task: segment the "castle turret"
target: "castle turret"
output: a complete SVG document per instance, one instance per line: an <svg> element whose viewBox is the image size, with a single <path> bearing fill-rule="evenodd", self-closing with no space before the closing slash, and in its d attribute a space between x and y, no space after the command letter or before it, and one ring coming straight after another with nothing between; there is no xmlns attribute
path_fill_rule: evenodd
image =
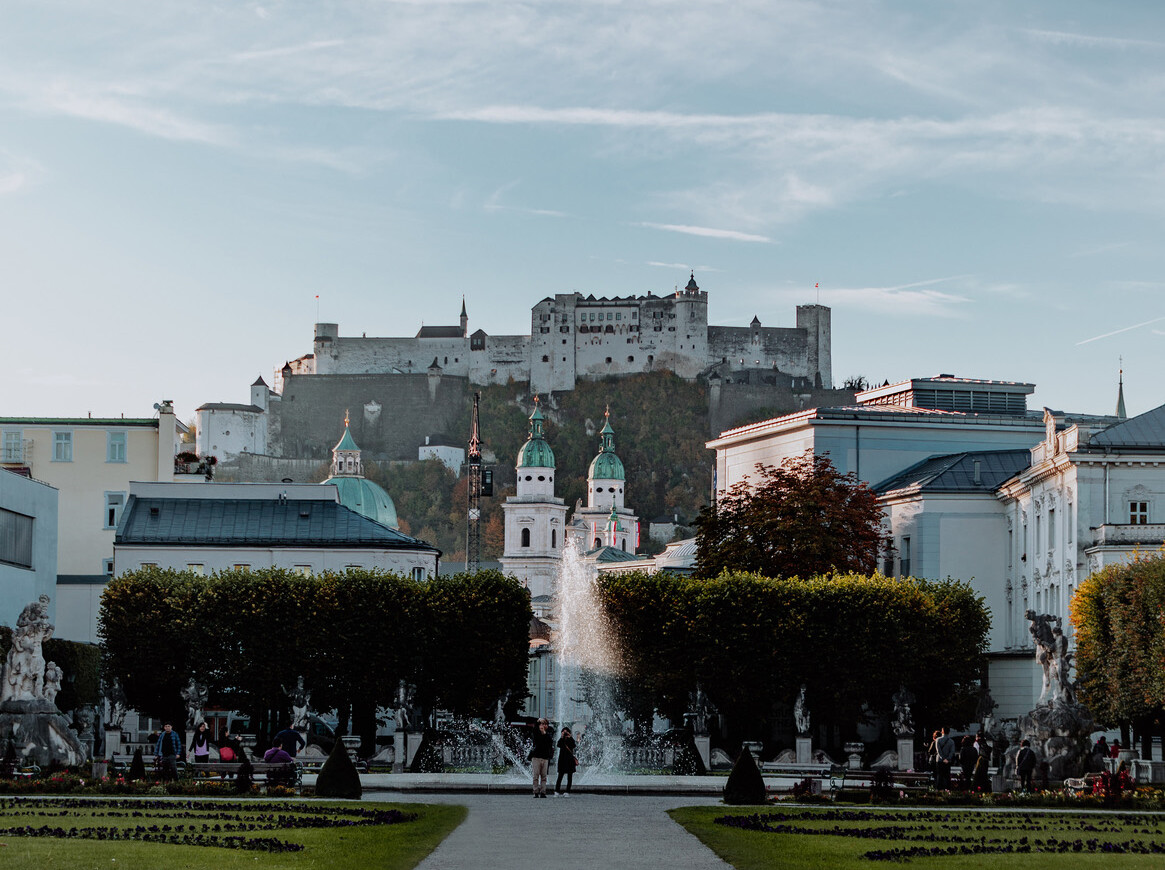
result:
<svg viewBox="0 0 1165 870"><path fill-rule="evenodd" d="M604 413L604 425L600 433L600 450L589 466L587 484L587 507L577 509L572 519L571 533L583 551L589 551L601 546L611 546L634 553L638 543L636 533L639 521L633 511L625 507L625 469L614 448L614 431L610 423L609 407Z"/></svg>
<svg viewBox="0 0 1165 870"><path fill-rule="evenodd" d="M382 487L364 477L361 455L361 451L351 435L349 415L345 413L345 429L343 435L334 448L330 476L323 484L334 484L337 488L340 501L343 505L367 518L393 529L398 528L398 519L393 500Z"/></svg>

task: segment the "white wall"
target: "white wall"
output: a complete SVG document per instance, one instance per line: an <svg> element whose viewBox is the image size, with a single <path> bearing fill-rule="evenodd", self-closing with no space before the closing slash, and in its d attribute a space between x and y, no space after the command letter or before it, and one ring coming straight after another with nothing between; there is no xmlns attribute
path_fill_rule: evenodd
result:
<svg viewBox="0 0 1165 870"><path fill-rule="evenodd" d="M58 556L58 491L52 486L0 469L0 508L32 519L32 548L30 568L0 562L0 625L14 627L17 618L25 605L38 599L41 594L54 598ZM53 601L50 610L57 609L57 602Z"/></svg>

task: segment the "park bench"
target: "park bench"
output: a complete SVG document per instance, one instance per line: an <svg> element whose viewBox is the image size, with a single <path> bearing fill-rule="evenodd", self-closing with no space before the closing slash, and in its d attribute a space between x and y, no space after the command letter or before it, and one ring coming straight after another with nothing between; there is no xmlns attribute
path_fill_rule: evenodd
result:
<svg viewBox="0 0 1165 870"><path fill-rule="evenodd" d="M257 779L262 779L269 782L280 781L285 784L299 786L302 781L303 766L298 762L271 763L259 761L251 762L253 776ZM188 769L196 777L221 779L236 777L243 762L208 762L190 765Z"/></svg>
<svg viewBox="0 0 1165 870"><path fill-rule="evenodd" d="M123 773L128 771L133 759L133 754L115 754L110 760L110 770L114 773ZM148 770L159 772L159 769L155 757L147 753L143 755L143 760ZM180 776L186 768L186 762L180 759L176 759L176 766Z"/></svg>
<svg viewBox="0 0 1165 870"><path fill-rule="evenodd" d="M1100 778L1100 774L1090 773L1080 777L1072 777L1064 779L1064 791L1068 793L1079 794L1091 794L1095 785Z"/></svg>

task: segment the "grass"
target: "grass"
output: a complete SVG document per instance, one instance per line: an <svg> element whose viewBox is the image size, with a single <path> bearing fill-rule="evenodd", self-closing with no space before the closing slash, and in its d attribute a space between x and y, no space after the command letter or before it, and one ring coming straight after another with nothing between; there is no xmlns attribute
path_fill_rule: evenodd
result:
<svg viewBox="0 0 1165 870"><path fill-rule="evenodd" d="M950 810L892 810L879 808L711 807L674 808L669 815L737 870L796 868L800 870L886 867L904 862L911 867L968 870L989 864L993 870L1066 866L1077 868L1161 868L1165 854L1165 816L1159 814L1113 813L1042 813L1037 810L994 812ZM897 854L897 860L871 860L867 852L940 848L976 848L1032 849L1024 852L912 856ZM1119 854L1089 850L1090 840L1099 851L1105 843L1135 843L1160 850L1155 854ZM752 830L715 823L717 817L757 818L778 831Z"/></svg>
<svg viewBox="0 0 1165 870"><path fill-rule="evenodd" d="M401 870L417 866L466 816L466 808L446 805L394 804L368 802L165 800L130 798L27 798L0 798L0 866L7 868L100 868L106 870L164 870L171 868L210 868L222 870L245 867L260 870L316 868L355 870L371 867ZM273 840L303 850L274 852L214 845L187 845L171 842L143 842L138 839L80 839L86 832L92 837L218 837L220 843L231 843L227 838L251 841ZM12 835L13 828L48 830L35 836ZM396 821L393 810L408 814L405 821ZM355 816L352 812L370 811L369 815Z"/></svg>

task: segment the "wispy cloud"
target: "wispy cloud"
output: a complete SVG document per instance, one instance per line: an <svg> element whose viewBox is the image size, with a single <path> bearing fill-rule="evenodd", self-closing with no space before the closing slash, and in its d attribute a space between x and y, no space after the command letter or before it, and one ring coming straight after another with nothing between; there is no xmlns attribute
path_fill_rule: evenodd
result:
<svg viewBox="0 0 1165 870"><path fill-rule="evenodd" d="M1165 47L1165 43L1135 38L1099 36L1062 31L1034 29L1025 29L1020 31L1036 40L1057 45L1105 49L1121 51L1131 48L1159 49Z"/></svg>
<svg viewBox="0 0 1165 870"><path fill-rule="evenodd" d="M285 57L308 52L313 52L343 46L346 41L342 39L333 39L329 40L318 40L298 45L284 46L238 52L232 55L231 59L237 61L245 61L262 60Z"/></svg>
<svg viewBox="0 0 1165 870"><path fill-rule="evenodd" d="M765 236L753 234L732 230L687 225L667 224L648 222L641 222L637 225L648 228L696 236L756 243L772 243L771 239Z"/></svg>
<svg viewBox="0 0 1165 870"><path fill-rule="evenodd" d="M861 309L912 316L931 316L950 317L959 315L961 306L965 306L972 301L969 297L933 289L933 285L963 279L968 276L951 276L894 286L829 289L822 288L822 298L825 303L840 308L844 306Z"/></svg>
<svg viewBox="0 0 1165 870"><path fill-rule="evenodd" d="M1078 346L1107 338L1144 327L1145 326L1165 320L1165 316L1162 316L1125 327L1092 337L1075 343Z"/></svg>
<svg viewBox="0 0 1165 870"><path fill-rule="evenodd" d="M22 172L12 172L5 174L0 174L0 195L13 193L21 189L26 185L28 180L26 175Z"/></svg>

